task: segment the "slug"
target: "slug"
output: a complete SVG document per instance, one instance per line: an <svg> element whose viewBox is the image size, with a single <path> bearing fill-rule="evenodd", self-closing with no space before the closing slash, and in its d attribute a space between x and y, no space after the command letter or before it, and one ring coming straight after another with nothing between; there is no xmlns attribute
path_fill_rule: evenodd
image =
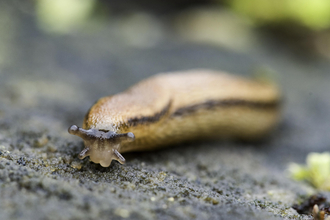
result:
<svg viewBox="0 0 330 220"><path fill-rule="evenodd" d="M206 70L192 70L188 71L158 74L142 81L123 92L115 95L101 98L93 105L85 116L82 128L73 125L68 129L68 133L82 137L85 147L79 155L80 160L89 155L90 160L104 167L108 167L113 159L123 164L126 159L119 153L134 151L152 150L186 141L209 138L252 140L260 138L270 132L277 123L280 116L280 94L278 88L273 83L251 80L221 72Z"/></svg>

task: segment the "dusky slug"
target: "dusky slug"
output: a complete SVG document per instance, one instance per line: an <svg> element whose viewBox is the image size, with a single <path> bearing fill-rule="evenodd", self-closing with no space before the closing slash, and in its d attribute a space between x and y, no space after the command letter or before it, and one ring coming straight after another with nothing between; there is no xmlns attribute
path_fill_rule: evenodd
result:
<svg viewBox="0 0 330 220"><path fill-rule="evenodd" d="M82 128L73 125L68 129L69 133L81 137L84 141L85 147L78 156L82 159L89 155L90 160L104 167L108 167L113 159L123 163L126 159L119 153L134 151L150 150L187 141L205 138L215 138L252 140L260 138L269 133L276 124L280 116L280 94L278 88L273 83L250 80L222 72L207 70L191 70L187 71L158 74L140 82L121 93L111 96L101 98L93 105L85 116Z"/></svg>

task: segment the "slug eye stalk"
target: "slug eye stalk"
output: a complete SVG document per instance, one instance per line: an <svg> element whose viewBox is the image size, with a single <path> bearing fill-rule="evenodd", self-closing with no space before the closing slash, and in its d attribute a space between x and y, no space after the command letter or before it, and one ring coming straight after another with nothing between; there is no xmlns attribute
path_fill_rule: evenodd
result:
<svg viewBox="0 0 330 220"><path fill-rule="evenodd" d="M79 127L73 124L68 130L70 134L78 136L82 138L84 142L85 148L80 152L79 156L80 160L84 158L89 155L92 162L99 163L104 167L108 167L113 159L117 161L122 164L125 163L125 159L119 152L120 144L124 142L130 141L134 141L135 137L133 133L129 132L128 133L118 134L114 132L95 129L90 129L86 130Z"/></svg>

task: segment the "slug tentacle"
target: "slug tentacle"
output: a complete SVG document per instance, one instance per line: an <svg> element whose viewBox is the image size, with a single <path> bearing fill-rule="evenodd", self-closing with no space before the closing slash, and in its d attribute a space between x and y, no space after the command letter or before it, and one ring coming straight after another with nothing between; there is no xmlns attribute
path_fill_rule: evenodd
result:
<svg viewBox="0 0 330 220"><path fill-rule="evenodd" d="M90 155L90 148L86 146L81 152L80 152L78 157L80 158L78 159L83 159L88 156Z"/></svg>
<svg viewBox="0 0 330 220"><path fill-rule="evenodd" d="M69 133L80 137L84 140L85 148L80 152L79 157L81 159L85 158L86 156L90 156L91 160L96 163L100 163L104 167L108 167L113 159L116 160L122 164L125 163L125 159L118 151L120 148L121 143L126 142L132 141L136 138L132 132L118 134L112 131L106 131L95 129L90 129L86 130L79 127L73 124L68 130Z"/></svg>

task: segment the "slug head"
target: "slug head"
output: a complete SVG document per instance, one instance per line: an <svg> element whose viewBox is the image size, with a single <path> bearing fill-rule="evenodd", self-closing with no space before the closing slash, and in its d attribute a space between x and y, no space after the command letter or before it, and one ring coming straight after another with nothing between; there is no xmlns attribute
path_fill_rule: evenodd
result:
<svg viewBox="0 0 330 220"><path fill-rule="evenodd" d="M106 167L110 166L112 159L116 160L122 164L125 163L125 159L118 151L122 142L133 141L135 138L134 134L130 132L126 133L120 134L110 131L106 131L95 129L90 129L86 130L79 127L73 124L68 130L69 133L77 136L81 137L84 141L85 148L80 152L79 157L81 159L85 158L86 156L90 156L90 160L96 163L100 163L101 166Z"/></svg>

